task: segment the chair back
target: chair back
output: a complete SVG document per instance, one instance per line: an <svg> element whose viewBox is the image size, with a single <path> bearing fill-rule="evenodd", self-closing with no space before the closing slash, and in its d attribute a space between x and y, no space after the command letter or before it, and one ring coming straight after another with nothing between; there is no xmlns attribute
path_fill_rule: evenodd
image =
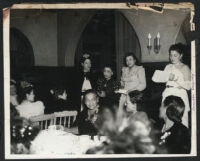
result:
<svg viewBox="0 0 200 161"><path fill-rule="evenodd" d="M44 115L34 116L30 118L30 121L34 123L32 124L39 125L41 129L41 130L46 129L49 127L47 126L53 125L57 124L56 123L55 115L53 114L42 114Z"/></svg>
<svg viewBox="0 0 200 161"><path fill-rule="evenodd" d="M63 125L65 127L70 128L72 126L76 119L77 115L77 111L63 111L61 112L56 112L54 113L55 117L55 120L56 124Z"/></svg>

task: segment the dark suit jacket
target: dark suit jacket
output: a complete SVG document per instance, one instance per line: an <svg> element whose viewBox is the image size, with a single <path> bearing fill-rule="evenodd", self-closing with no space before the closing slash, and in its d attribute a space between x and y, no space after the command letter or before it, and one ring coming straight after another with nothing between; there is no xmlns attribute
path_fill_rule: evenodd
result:
<svg viewBox="0 0 200 161"><path fill-rule="evenodd" d="M185 154L190 153L191 146L191 142L189 129L182 124L180 123L174 123L174 125L166 132L171 132L171 133L166 139L165 145L166 145L169 154Z"/></svg>

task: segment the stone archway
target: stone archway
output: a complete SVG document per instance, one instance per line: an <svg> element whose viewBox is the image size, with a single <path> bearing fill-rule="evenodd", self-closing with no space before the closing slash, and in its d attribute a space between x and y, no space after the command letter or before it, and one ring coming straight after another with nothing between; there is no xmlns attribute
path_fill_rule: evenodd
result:
<svg viewBox="0 0 200 161"><path fill-rule="evenodd" d="M34 55L33 48L29 40L28 39L19 29L15 28L11 28L10 31L10 64L11 72L15 70L15 71L20 70L26 69L30 67L34 66L35 61L34 59Z"/></svg>
<svg viewBox="0 0 200 161"><path fill-rule="evenodd" d="M130 23L128 19L125 17L123 13L117 10L111 10L112 13L113 11L114 18L113 16L114 22L114 35L113 39L115 46L120 46L119 48L114 47L115 56L109 55L109 53L101 56L102 62L99 64L103 64L107 63L107 61L107 59L103 59L104 55L106 55L110 61L108 61L109 62L114 65L114 69L116 66L117 72L118 77L120 74L121 69L123 65L123 58L125 53L128 52L132 52L136 53L136 57L140 60L141 60L141 50L139 40L137 35L133 27ZM83 52L87 52L87 50L81 49L82 48L83 41L82 37L85 32L86 29L87 31L88 26L86 25L84 29L83 29L79 39L74 57L74 63L77 67L78 70L79 68L79 60L82 53L83 55ZM91 22L94 18L96 16L99 14L102 14L102 10L101 10L92 16L88 23L92 23ZM123 41L123 45L121 45L118 39L120 36L122 41ZM120 22L122 27L117 27L119 24ZM98 37L95 39L93 39L93 41L97 41ZM95 52L98 53L102 53L102 51L98 51L100 52ZM119 50L120 47L123 50ZM111 11L107 11L104 13L109 12ZM96 64L98 62L95 62L95 66ZM100 71L98 68L97 71ZM104 17L106 17L105 14ZM120 32L120 34L117 33ZM89 51L88 51L89 53L91 52ZM118 56L119 54L120 56L120 57ZM99 19L95 20L96 21ZM111 57L111 61L110 59Z"/></svg>

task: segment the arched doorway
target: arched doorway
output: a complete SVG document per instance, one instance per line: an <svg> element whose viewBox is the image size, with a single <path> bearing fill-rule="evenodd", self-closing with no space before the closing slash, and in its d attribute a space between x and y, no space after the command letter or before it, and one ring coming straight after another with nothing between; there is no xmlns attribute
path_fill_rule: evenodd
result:
<svg viewBox="0 0 200 161"><path fill-rule="evenodd" d="M140 61L141 57L141 51L139 41L137 36L133 28L126 18L119 12L115 10L99 10L91 19L84 29L80 38L76 49L75 58L75 65L78 70L80 67L79 61L81 56L85 53L90 53L93 58L93 68L98 72L100 72L104 64L112 64L116 70L118 78L120 74L121 68L123 64L123 57L126 52L134 52Z"/></svg>
<svg viewBox="0 0 200 161"><path fill-rule="evenodd" d="M21 71L30 67L34 66L34 55L32 46L30 42L26 36L19 30L15 28L11 28L10 31L10 63L11 75Z"/></svg>

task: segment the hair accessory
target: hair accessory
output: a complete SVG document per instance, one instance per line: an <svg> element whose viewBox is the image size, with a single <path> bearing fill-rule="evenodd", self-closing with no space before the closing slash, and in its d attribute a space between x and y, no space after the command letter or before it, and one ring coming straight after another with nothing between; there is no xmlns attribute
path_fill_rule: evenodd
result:
<svg viewBox="0 0 200 161"><path fill-rule="evenodd" d="M22 88L32 87L34 86L30 83L26 81L21 81L20 84Z"/></svg>
<svg viewBox="0 0 200 161"><path fill-rule="evenodd" d="M87 59L88 57L89 59L90 55L86 53L82 56Z"/></svg>

